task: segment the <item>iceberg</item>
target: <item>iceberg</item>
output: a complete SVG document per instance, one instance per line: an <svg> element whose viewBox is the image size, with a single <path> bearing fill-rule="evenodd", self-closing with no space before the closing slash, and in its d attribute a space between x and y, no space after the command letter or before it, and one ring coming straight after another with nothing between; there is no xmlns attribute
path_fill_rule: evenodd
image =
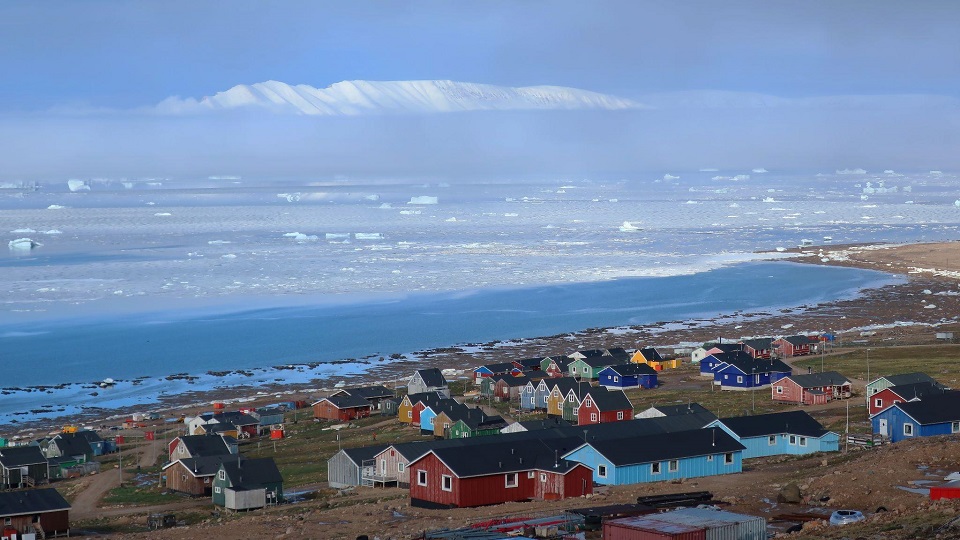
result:
<svg viewBox="0 0 960 540"><path fill-rule="evenodd" d="M42 234L49 235L57 235L62 234L62 231L61 231L57 229L52 229L45 231L41 231Z"/></svg>
<svg viewBox="0 0 960 540"><path fill-rule="evenodd" d="M8 246L11 251L29 251L37 247L39 247L43 244L36 242L29 238L20 238L8 242Z"/></svg>
<svg viewBox="0 0 960 540"><path fill-rule="evenodd" d="M172 214L168 212L157 212L159 213L155 213L154 216L161 217L171 216Z"/></svg>
<svg viewBox="0 0 960 540"><path fill-rule="evenodd" d="M619 228L620 231L625 232L630 232L643 230L641 228L635 225L628 221L624 221L622 225Z"/></svg>
<svg viewBox="0 0 960 540"><path fill-rule="evenodd" d="M61 205L54 204L47 206L47 209L53 210L64 209L65 207Z"/></svg>
<svg viewBox="0 0 960 540"><path fill-rule="evenodd" d="M769 171L762 167L758 168L751 169L753 173L761 174L766 173Z"/></svg>
<svg viewBox="0 0 960 540"><path fill-rule="evenodd" d="M13 234L27 234L36 233L36 230L29 228L19 228L9 231Z"/></svg>
<svg viewBox="0 0 960 540"><path fill-rule="evenodd" d="M344 239L349 238L350 235L347 233L326 233L325 235L325 239L329 240L336 239Z"/></svg>
<svg viewBox="0 0 960 540"><path fill-rule="evenodd" d="M438 204L438 197L434 196L413 196L407 204L420 205L434 205Z"/></svg>
<svg viewBox="0 0 960 540"><path fill-rule="evenodd" d="M382 233L354 233L355 239L360 240L379 240L384 238Z"/></svg>
<svg viewBox="0 0 960 540"><path fill-rule="evenodd" d="M383 209L391 209L392 207L391 203L387 202L383 202L378 208Z"/></svg>
<svg viewBox="0 0 960 540"><path fill-rule="evenodd" d="M76 179L72 179L67 181L68 188L72 192L85 191L89 191L90 187L85 181Z"/></svg>
<svg viewBox="0 0 960 540"><path fill-rule="evenodd" d="M417 215L421 214L421 210L402 210L401 209L400 214L405 215Z"/></svg>
<svg viewBox="0 0 960 540"><path fill-rule="evenodd" d="M318 240L318 237L314 235L309 235L297 232L290 232L283 235L285 237L291 238L298 242L314 241Z"/></svg>
<svg viewBox="0 0 960 540"><path fill-rule="evenodd" d="M298 192L296 193L280 193L276 195L279 198L284 199L288 202L297 202L301 200L302 194Z"/></svg>

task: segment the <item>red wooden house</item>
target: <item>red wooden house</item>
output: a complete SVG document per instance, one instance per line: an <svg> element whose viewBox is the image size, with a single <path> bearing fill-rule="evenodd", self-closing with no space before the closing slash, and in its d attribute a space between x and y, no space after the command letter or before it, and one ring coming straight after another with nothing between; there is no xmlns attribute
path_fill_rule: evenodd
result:
<svg viewBox="0 0 960 540"><path fill-rule="evenodd" d="M317 420L347 421L370 416L372 407L368 401L360 396L339 394L323 398L313 404L314 416Z"/></svg>
<svg viewBox="0 0 960 540"><path fill-rule="evenodd" d="M945 390L942 386L937 383L922 382L918 383L899 385L886 388L870 396L868 406L868 414L872 416L890 407L894 404L921 400L926 396L943 394Z"/></svg>
<svg viewBox="0 0 960 540"><path fill-rule="evenodd" d="M772 342L773 347L779 352L780 357L791 357L811 354L811 346L820 342L817 338L813 338L803 335L796 335L794 336L782 337Z"/></svg>
<svg viewBox="0 0 960 540"><path fill-rule="evenodd" d="M584 425L613 422L633 419L633 409L632 404L622 391L616 390L608 390L603 387L595 387L590 389L589 393L581 400L576 417L578 425Z"/></svg>
<svg viewBox="0 0 960 540"><path fill-rule="evenodd" d="M542 369L552 378L566 377L569 365L574 360L564 357L559 357L553 358L551 357L546 359Z"/></svg>
<svg viewBox="0 0 960 540"><path fill-rule="evenodd" d="M742 341L743 351L758 359L770 359L774 348L773 341L771 338L759 338Z"/></svg>
<svg viewBox="0 0 960 540"><path fill-rule="evenodd" d="M556 500L592 494L592 470L585 465L557 458L554 450L543 444L519 444L515 441L460 447L441 447L433 449L409 464L411 505L424 508L451 508L485 506L513 501L540 500Z"/></svg>
<svg viewBox="0 0 960 540"><path fill-rule="evenodd" d="M851 382L844 376L836 372L824 372L801 375L794 375L785 377L773 382L771 386L772 398L775 401L812 405L825 403L834 399L845 399L851 396Z"/></svg>

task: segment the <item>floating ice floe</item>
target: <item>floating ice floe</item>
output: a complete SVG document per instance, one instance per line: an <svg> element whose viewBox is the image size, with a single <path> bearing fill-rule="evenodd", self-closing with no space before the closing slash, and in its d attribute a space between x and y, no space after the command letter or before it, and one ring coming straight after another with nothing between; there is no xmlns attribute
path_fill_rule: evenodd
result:
<svg viewBox="0 0 960 540"><path fill-rule="evenodd" d="M225 254L220 257L223 259L234 259L238 257L236 256L238 255L230 253L232 254Z"/></svg>
<svg viewBox="0 0 960 540"><path fill-rule="evenodd" d="M207 242L209 246L210 245L221 245L233 243L231 241L221 240L212 240Z"/></svg>
<svg viewBox="0 0 960 540"><path fill-rule="evenodd" d="M762 202L767 203L776 203L777 201L772 197L765 197L762 201Z"/></svg>
<svg viewBox="0 0 960 540"><path fill-rule="evenodd" d="M766 168L759 167L761 168L756 168L752 169L752 172L754 173L761 174L769 172L765 169Z"/></svg>
<svg viewBox="0 0 960 540"><path fill-rule="evenodd" d="M622 225L618 228L622 232L631 232L643 230L641 228L628 221L624 221Z"/></svg>
<svg viewBox="0 0 960 540"><path fill-rule="evenodd" d="M10 250L15 251L28 251L43 245L29 238L19 238L8 242L8 246Z"/></svg>
<svg viewBox="0 0 960 540"><path fill-rule="evenodd" d="M90 187L85 181L76 179L71 179L67 181L68 189L72 192L85 191L89 191Z"/></svg>
<svg viewBox="0 0 960 540"><path fill-rule="evenodd" d="M663 176L663 180L667 180L667 181L671 180L675 180L680 179L680 177L669 174L664 174Z"/></svg>
<svg viewBox="0 0 960 540"><path fill-rule="evenodd" d="M451 217L445 220L447 222L456 222L458 221L456 217Z"/></svg>
<svg viewBox="0 0 960 540"><path fill-rule="evenodd" d="M65 206L54 204L47 206L47 209L51 210L55 210L67 208Z"/></svg>
<svg viewBox="0 0 960 540"><path fill-rule="evenodd" d="M285 237L291 238L298 242L314 241L318 240L318 237L314 235L309 235L298 232L290 232L283 235Z"/></svg>
<svg viewBox="0 0 960 540"><path fill-rule="evenodd" d="M373 201L378 201L381 197L377 194L373 194L364 196L365 201L366 200Z"/></svg>
<svg viewBox="0 0 960 540"><path fill-rule="evenodd" d="M10 233L15 234L27 234L36 233L37 231L33 229L29 228L19 228L17 229L11 230Z"/></svg>
<svg viewBox="0 0 960 540"><path fill-rule="evenodd" d="M421 210L402 210L401 209L400 214L405 215L417 215L421 214Z"/></svg>
<svg viewBox="0 0 960 540"><path fill-rule="evenodd" d="M515 213L506 213L505 212L504 217L518 217L519 214Z"/></svg>
<svg viewBox="0 0 960 540"><path fill-rule="evenodd" d="M41 230L42 234L49 235L59 235L63 232L57 229L50 229L52 230L42 231Z"/></svg>
<svg viewBox="0 0 960 540"><path fill-rule="evenodd" d="M377 208L382 209L389 209L393 208L390 202L384 202Z"/></svg>
<svg viewBox="0 0 960 540"><path fill-rule="evenodd" d="M777 252L783 252L787 250L783 247L779 247L779 246L775 248Z"/></svg>
<svg viewBox="0 0 960 540"><path fill-rule="evenodd" d="M171 216L172 214L168 212L158 212L153 215L159 217L164 217Z"/></svg>
<svg viewBox="0 0 960 540"><path fill-rule="evenodd" d="M420 205L434 205L438 204L438 197L434 196L415 196L410 199L407 204Z"/></svg>
<svg viewBox="0 0 960 540"><path fill-rule="evenodd" d="M302 194L298 192L294 193L280 193L276 195L279 198L284 199L288 202L296 202L301 200Z"/></svg>
<svg viewBox="0 0 960 540"><path fill-rule="evenodd" d="M330 240L336 240L347 239L350 237L349 233L325 233L325 239Z"/></svg>
<svg viewBox="0 0 960 540"><path fill-rule="evenodd" d="M354 238L358 240L380 240L384 238L383 233L354 233Z"/></svg>

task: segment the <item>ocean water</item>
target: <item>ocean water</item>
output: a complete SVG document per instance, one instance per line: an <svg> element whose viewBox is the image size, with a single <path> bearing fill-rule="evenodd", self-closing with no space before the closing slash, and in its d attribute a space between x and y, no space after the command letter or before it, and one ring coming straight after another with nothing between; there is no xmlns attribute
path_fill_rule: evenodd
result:
<svg viewBox="0 0 960 540"><path fill-rule="evenodd" d="M260 382L326 380L361 373L391 354L466 343L557 334L592 327L630 325L831 301L886 282L884 274L768 261L785 256L775 250L804 243L901 242L953 239L960 229L960 210L955 203L956 175L937 173L750 175L731 171L648 175L635 179L484 182L233 179L88 180L74 193L63 179L38 184L4 183L0 191L0 233L7 242L29 237L34 248L0 250L0 359L7 375L0 398L0 422L70 413L86 407L112 408L151 403L163 394ZM344 359L363 360L276 371L269 367ZM107 390L89 384L107 377L125 381ZM228 370L252 370L244 375L205 375ZM200 377L192 380L164 378L180 372Z"/></svg>

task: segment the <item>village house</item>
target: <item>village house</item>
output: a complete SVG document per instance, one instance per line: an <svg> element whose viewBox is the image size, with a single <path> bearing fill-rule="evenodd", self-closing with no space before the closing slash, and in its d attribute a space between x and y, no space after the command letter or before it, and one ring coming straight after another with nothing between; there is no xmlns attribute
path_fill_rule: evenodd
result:
<svg viewBox="0 0 960 540"><path fill-rule="evenodd" d="M357 395L345 394L339 394L322 398L312 404L315 420L330 421L348 422L355 419L370 417L372 406L366 399Z"/></svg>
<svg viewBox="0 0 960 540"><path fill-rule="evenodd" d="M866 394L868 398L886 388L893 386L921 383L939 384L936 380L924 373L920 372L913 372L879 377L868 383L866 387Z"/></svg>
<svg viewBox="0 0 960 540"><path fill-rule="evenodd" d="M47 441L46 445L41 447L46 458L54 458L65 457L70 458L78 463L84 463L93 459L95 452L85 437L79 436L75 433L60 433Z"/></svg>
<svg viewBox="0 0 960 540"><path fill-rule="evenodd" d="M263 433L267 432L275 426L284 424L285 420L285 412L284 408L278 407L263 407L251 410L246 413L258 420L258 432Z"/></svg>
<svg viewBox="0 0 960 540"><path fill-rule="evenodd" d="M418 369L410 378L407 385L407 390L408 394L414 394L430 392L438 392L443 393L445 397L450 397L448 383L440 370L436 368Z"/></svg>
<svg viewBox="0 0 960 540"><path fill-rule="evenodd" d="M810 405L826 403L834 399L847 399L852 395L851 382L844 376L837 372L831 372L814 373L802 375L789 375L773 382L771 389L771 393L773 401Z"/></svg>
<svg viewBox="0 0 960 540"><path fill-rule="evenodd" d="M774 351L773 338L756 338L752 339L744 340L741 342L743 351L758 359L770 359Z"/></svg>
<svg viewBox="0 0 960 540"><path fill-rule="evenodd" d="M564 377L551 380L552 386L550 393L547 398L547 412L548 416L556 416L563 417L566 402L571 391L572 391L574 396L571 400L571 406L573 400L582 395L586 394L593 386L586 382L580 382L571 377ZM577 406L580 402L577 398ZM572 418L572 411L569 416Z"/></svg>
<svg viewBox="0 0 960 540"><path fill-rule="evenodd" d="M787 358L796 356L809 355L819 342L818 338L813 338L803 335L782 337L777 339L772 342L774 349L781 358Z"/></svg>
<svg viewBox="0 0 960 540"><path fill-rule="evenodd" d="M874 415L897 403L916 401L922 400L926 396L942 394L948 390L937 382L922 382L920 383L906 384L888 387L870 396L868 406L868 412L870 416Z"/></svg>
<svg viewBox="0 0 960 540"><path fill-rule="evenodd" d="M543 358L538 357L536 358L530 358L518 360L513 362L515 366L516 366L524 372L528 372L532 371L541 370L541 365Z"/></svg>
<svg viewBox="0 0 960 540"><path fill-rule="evenodd" d="M578 425L585 425L624 421L633 419L633 407L631 402L621 390L608 390L604 387L594 387L581 401L576 416L578 420Z"/></svg>
<svg viewBox="0 0 960 540"><path fill-rule="evenodd" d="M223 433L234 430L238 438L246 438L258 436L260 421L253 416L237 411L203 413L186 421L190 435L209 434L216 432ZM210 429L203 426L220 424L229 428Z"/></svg>
<svg viewBox="0 0 960 540"><path fill-rule="evenodd" d="M235 438L229 436L213 435L188 435L174 438L168 445L169 459L175 461L186 458L197 457L232 455L238 454L238 444Z"/></svg>
<svg viewBox="0 0 960 540"><path fill-rule="evenodd" d="M582 359L602 357L610 357L618 360L614 363L628 363L630 356L624 348L612 348L610 349L594 349L577 351L566 356L572 359Z"/></svg>
<svg viewBox="0 0 960 540"><path fill-rule="evenodd" d="M873 433L889 438L892 443L911 438L955 434L960 433L960 391L948 391L938 395L930 395L920 400L895 404L876 414L871 419Z"/></svg>
<svg viewBox="0 0 960 540"><path fill-rule="evenodd" d="M646 347L638 350L634 353L630 360L631 363L642 364L647 365L657 371L661 371L664 369L674 369L680 367L682 361L678 358L665 359L657 349L653 347Z"/></svg>
<svg viewBox="0 0 960 540"><path fill-rule="evenodd" d="M593 470L593 482L606 485L625 485L650 482L667 481L742 472L742 452L745 447L720 428L711 428L632 437L591 440L563 456L566 459L582 463Z"/></svg>
<svg viewBox="0 0 960 540"><path fill-rule="evenodd" d="M499 375L504 375L519 374L524 370L512 362L499 363L484 365L478 367L474 369L474 380L475 384L482 385L484 379Z"/></svg>
<svg viewBox="0 0 960 540"><path fill-rule="evenodd" d="M31 534L38 538L64 535L69 537L70 531L69 511L72 507L57 490L52 488L42 488L25 491L0 492L0 519L2 519L4 537L12 536L11 531L19 538Z"/></svg>
<svg viewBox="0 0 960 540"><path fill-rule="evenodd" d="M556 500L592 494L591 470L582 464L557 458L545 445L521 444L511 441L500 444L488 444L478 447L451 447L433 449L409 464L411 472L410 490L411 506L425 508L449 508L472 507L499 504L512 501L541 500Z"/></svg>
<svg viewBox="0 0 960 540"><path fill-rule="evenodd" d="M30 445L26 446L6 447L0 448L0 488L7 489L13 489L33 486L47 483L49 479L48 463L39 446Z"/></svg>
<svg viewBox="0 0 960 540"><path fill-rule="evenodd" d="M340 389L334 392L331 396L335 396L343 394L355 396L365 399L371 406L371 411L378 412L383 412L383 402L391 398L395 397L395 391L389 389L381 385L375 385L373 386L368 386Z"/></svg>
<svg viewBox="0 0 960 540"><path fill-rule="evenodd" d="M425 393L408 394L402 397L397 408L397 412L398 420L403 423L419 425L419 411L417 411L417 418L413 417L414 407L420 402L426 400L438 401L444 399L448 399L447 395L437 392L423 392ZM422 410L422 405L419 410Z"/></svg>
<svg viewBox="0 0 960 540"><path fill-rule="evenodd" d="M544 358L541 364L541 370L548 374L552 378L558 378L566 376L569 370L569 365L575 360L568 357L559 356Z"/></svg>
<svg viewBox="0 0 960 540"><path fill-rule="evenodd" d="M755 359L746 354L747 359L743 359L741 355L734 359L728 358L726 362L714 366L714 385L718 386L723 390L748 390L770 386L773 380L779 380L792 374L791 367L778 360L767 360Z"/></svg>
<svg viewBox="0 0 960 540"><path fill-rule="evenodd" d="M700 376L714 379L716 368L721 365L732 362L738 362L747 363L756 360L751 355L741 350L737 349L726 352L712 352L702 359L699 363Z"/></svg>
<svg viewBox="0 0 960 540"><path fill-rule="evenodd" d="M685 404L665 405L655 405L635 415L635 419L658 418L669 417L682 421L685 419L693 419L695 423L690 429L702 428L717 419L716 415L698 403L693 402L689 402Z"/></svg>
<svg viewBox="0 0 960 540"><path fill-rule="evenodd" d="M550 390L549 382L545 377L536 381L532 380L527 383L520 391L519 400L519 406L521 410L529 411L538 410L545 410L547 407L547 400Z"/></svg>
<svg viewBox="0 0 960 540"><path fill-rule="evenodd" d="M273 458L226 460L221 465L214 478L212 500L214 504L235 511L256 509L283 503L283 480Z"/></svg>
<svg viewBox="0 0 960 540"><path fill-rule="evenodd" d="M742 351L743 344L729 342L725 343L708 343L694 349L691 353L691 364L698 364L705 358L713 354L721 354L736 351Z"/></svg>
<svg viewBox="0 0 960 540"><path fill-rule="evenodd" d="M498 415L488 415L479 409L470 409L467 413L454 420L449 429L445 431L444 437L450 439L459 439L481 437L491 435L499 435L501 430L506 424L502 417Z"/></svg>
<svg viewBox="0 0 960 540"><path fill-rule="evenodd" d="M579 411L583 398L587 396L590 391L593 391L604 387L594 387L588 383L581 383L571 388L564 397L562 404L562 410L561 417L568 422L575 424L579 424L578 417Z"/></svg>
<svg viewBox="0 0 960 540"><path fill-rule="evenodd" d="M632 388L646 388L650 389L658 387L657 372L653 367L646 364L640 363L629 363L620 365L610 366L600 371L598 375L598 381L600 385L609 388L619 389Z"/></svg>
<svg viewBox="0 0 960 540"><path fill-rule="evenodd" d="M443 410L448 410L452 407L459 404L456 400L449 398L426 401L421 401L418 405L423 404L423 408L419 412L419 425L422 435L434 435L434 421L436 416Z"/></svg>
<svg viewBox="0 0 960 540"><path fill-rule="evenodd" d="M514 376L512 375L498 375L485 380L484 383L489 385L489 392L483 395L492 396L496 401L505 402L519 402L521 390L532 380L525 375Z"/></svg>
<svg viewBox="0 0 960 540"><path fill-rule="evenodd" d="M237 458L232 455L214 455L205 457L185 458L165 464L162 468L165 487L170 490L195 496L211 496L213 490L212 481L220 467L225 460L233 461Z"/></svg>
<svg viewBox="0 0 960 540"><path fill-rule="evenodd" d="M327 467L328 487L338 489L362 485L374 485L371 483L364 483L364 478L371 478L375 476L376 470L373 458L389 445L381 444L362 447L341 449L327 461Z"/></svg>
<svg viewBox="0 0 960 540"><path fill-rule="evenodd" d="M442 393L426 393L417 395L421 397L414 403L409 412L411 419L410 423L412 427L417 427L423 429L423 425L421 416L424 410L428 410L427 415L435 414L430 406L437 406L452 398L445 397Z"/></svg>
<svg viewBox="0 0 960 540"><path fill-rule="evenodd" d="M710 427L718 427L724 429L746 447L743 453L743 459L788 454L808 454L818 452L834 452L839 450L839 435L826 429L805 411L789 411L780 413L735 417L721 418L710 424Z"/></svg>
<svg viewBox="0 0 960 540"><path fill-rule="evenodd" d="M575 359L568 365L568 376L575 377L588 380L597 379L600 372L607 367L614 365L620 365L626 363L621 359L616 358L612 356L602 355L604 356L592 356L580 359Z"/></svg>

